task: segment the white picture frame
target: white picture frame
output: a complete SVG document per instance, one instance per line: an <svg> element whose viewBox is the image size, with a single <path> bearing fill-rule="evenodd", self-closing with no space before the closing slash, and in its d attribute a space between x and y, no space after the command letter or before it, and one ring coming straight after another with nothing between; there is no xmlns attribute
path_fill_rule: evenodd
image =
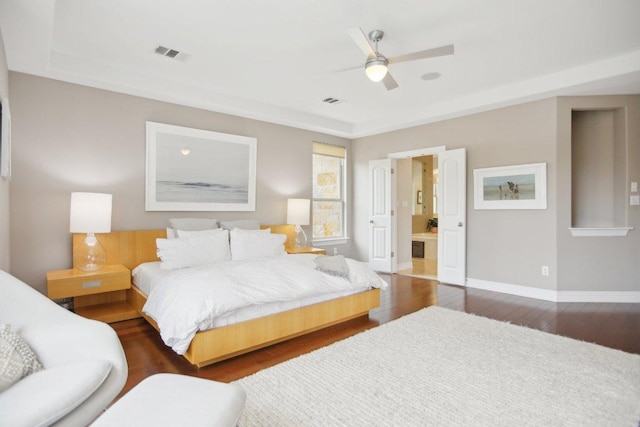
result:
<svg viewBox="0 0 640 427"><path fill-rule="evenodd" d="M147 121L146 126L146 186L145 207L146 211L255 211L257 142L256 138L227 134Z"/></svg>
<svg viewBox="0 0 640 427"><path fill-rule="evenodd" d="M478 210L485 209L547 209L547 163L528 164L474 169L474 209Z"/></svg>
<svg viewBox="0 0 640 427"><path fill-rule="evenodd" d="M11 179L11 116L9 107L9 103L7 99L3 99L1 106L0 135L0 177L8 181Z"/></svg>

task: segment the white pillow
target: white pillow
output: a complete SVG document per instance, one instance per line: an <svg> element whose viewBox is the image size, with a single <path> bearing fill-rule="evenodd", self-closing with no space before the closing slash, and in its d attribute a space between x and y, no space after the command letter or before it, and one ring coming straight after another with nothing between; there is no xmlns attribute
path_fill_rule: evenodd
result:
<svg viewBox="0 0 640 427"><path fill-rule="evenodd" d="M268 234L272 233L270 228L262 229L243 229L239 227L238 227L231 229L234 230L239 230L244 233L251 234Z"/></svg>
<svg viewBox="0 0 640 427"><path fill-rule="evenodd" d="M169 220L172 228L179 230L189 230L194 231L210 229L215 229L219 228L217 219L202 218L173 218Z"/></svg>
<svg viewBox="0 0 640 427"><path fill-rule="evenodd" d="M214 262L230 260L231 258L229 243L228 231L223 229L220 233L210 234L174 239L156 239L157 247L157 253L161 261L160 267L163 269L175 269L187 267L193 267Z"/></svg>
<svg viewBox="0 0 640 427"><path fill-rule="evenodd" d="M234 220L230 221L220 221L219 223L221 228L231 230L237 228L247 230L260 230L260 223L255 220Z"/></svg>
<svg viewBox="0 0 640 427"><path fill-rule="evenodd" d="M35 354L24 339L11 329L10 325L4 324L0 326L0 392L4 391L23 378L35 372L39 371L43 368Z"/></svg>
<svg viewBox="0 0 640 427"><path fill-rule="evenodd" d="M261 258L286 255L284 244L287 236L282 234L274 234L244 230L236 228L231 231L230 246L233 260L241 260L255 258Z"/></svg>
<svg viewBox="0 0 640 427"><path fill-rule="evenodd" d="M218 234L227 231L220 228L216 229L210 229L197 231L183 230L175 230L176 237L181 238L186 238L200 236L205 235ZM228 231L227 234L228 236Z"/></svg>
<svg viewBox="0 0 640 427"><path fill-rule="evenodd" d="M167 239L174 239L178 237L175 229L168 227L166 229L166 233Z"/></svg>

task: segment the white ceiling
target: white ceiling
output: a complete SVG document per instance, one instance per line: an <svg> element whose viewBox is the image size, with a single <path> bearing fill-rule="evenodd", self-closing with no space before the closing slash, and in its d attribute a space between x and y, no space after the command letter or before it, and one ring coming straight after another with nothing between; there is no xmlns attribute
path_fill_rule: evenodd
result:
<svg viewBox="0 0 640 427"><path fill-rule="evenodd" d="M354 138L556 95L640 94L640 0L179 0L0 0L0 25L10 70L342 136ZM363 65L366 58L346 32L351 27L361 27L365 33L377 28L386 32L378 49L388 57L454 43L455 55L391 65L390 70L400 87L392 91L367 79L362 68L337 73L333 71ZM185 60L173 60L153 53L158 44L186 53ZM331 105L320 101L331 96L347 102ZM442 74L437 80L421 80L422 75L435 72Z"/></svg>

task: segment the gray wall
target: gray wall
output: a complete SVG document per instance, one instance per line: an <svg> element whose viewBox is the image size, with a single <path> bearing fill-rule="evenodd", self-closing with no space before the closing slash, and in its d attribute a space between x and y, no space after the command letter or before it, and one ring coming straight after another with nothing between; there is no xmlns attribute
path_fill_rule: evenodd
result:
<svg viewBox="0 0 640 427"><path fill-rule="evenodd" d="M10 76L14 145L14 173L11 196L11 272L41 292L46 292L46 271L71 267L71 237L69 233L69 211L70 193L76 190L113 193L112 230L165 228L170 217L198 216L225 219L257 219L266 224L286 222L286 198L291 197L311 198L311 184L312 141L318 141L349 147L350 140L308 131L141 98L12 72ZM257 200L255 212L145 212L145 121L152 121L253 137L258 139L257 178ZM343 247L340 252L348 253L348 247Z"/></svg>
<svg viewBox="0 0 640 427"><path fill-rule="evenodd" d="M565 291L640 291L640 207L628 205L630 181L640 182L640 96L610 96L608 97L567 97L558 99L557 117L558 133L557 142L558 174L557 197L558 213L557 220L558 276L558 289ZM627 219L627 226L634 227L625 237L573 237L570 232L572 213L571 197L572 189L571 110L609 110L622 108L626 111L627 167L625 197L625 215ZM605 170L592 170L593 174L610 173Z"/></svg>
<svg viewBox="0 0 640 427"><path fill-rule="evenodd" d="M636 206L625 208L626 224L634 228L627 237L587 238L571 237L569 230L571 219L571 109L625 108L627 116L627 183L640 180L640 96L618 97L592 97L554 98L486 112L441 122L354 140L353 149L355 191L354 210L356 253L365 258L368 249L367 164L369 160L385 158L390 153L444 145L450 149L467 148L467 278L560 291L640 291L640 209ZM477 168L547 162L547 210L473 210L473 170ZM397 255L399 264L411 261L410 236L399 224ZM398 162L398 201L411 200L407 190L412 184L402 169L407 162ZM398 224L410 223L410 211L399 206L398 211ZM550 266L550 276L541 275L542 265ZM628 200L628 188L624 199Z"/></svg>
<svg viewBox="0 0 640 427"><path fill-rule="evenodd" d="M113 230L163 228L170 217L199 215L224 219L253 218L269 224L285 222L287 197L311 197L311 146L312 140L348 146L351 205L349 227L352 239L340 252L364 261L368 256L368 160L384 158L390 153L444 145L449 149L467 148L467 274L469 278L552 290L639 291L640 215L638 207L627 207L628 224L636 228L625 238L572 238L568 231L571 219L571 108L626 108L628 124L628 181L640 181L640 97L588 97L548 99L351 141L347 139L35 77L18 73L6 73L6 64L0 64L0 91L9 86L13 124L13 176L10 199L7 184L0 183L0 248L5 270L11 253L11 272L44 293L46 271L71 266L71 242L68 230L69 200L71 191L102 191L114 194ZM197 214L144 211L145 123L149 120L258 138L258 195L256 212L218 212ZM473 168L544 162L548 165L548 210L473 210ZM398 207L398 263L411 261L411 161L398 161L398 200L409 200L407 208ZM11 220L10 252L7 248L9 200ZM542 265L550 266L550 275L544 278L539 271Z"/></svg>
<svg viewBox="0 0 640 427"><path fill-rule="evenodd" d="M10 233L10 210L9 205L10 199L9 182L0 177L0 269L7 271L10 269L10 249L9 245ZM2 35L0 32L0 98L3 102L7 99L9 91L9 75Z"/></svg>

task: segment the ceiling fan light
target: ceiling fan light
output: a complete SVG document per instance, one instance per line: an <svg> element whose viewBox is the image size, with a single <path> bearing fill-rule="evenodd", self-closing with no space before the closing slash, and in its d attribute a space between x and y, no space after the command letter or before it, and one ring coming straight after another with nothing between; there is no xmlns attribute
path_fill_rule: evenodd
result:
<svg viewBox="0 0 640 427"><path fill-rule="evenodd" d="M378 57L374 59L368 60L365 66L365 71L367 76L370 80L374 82L378 82L382 81L388 72L387 61Z"/></svg>

